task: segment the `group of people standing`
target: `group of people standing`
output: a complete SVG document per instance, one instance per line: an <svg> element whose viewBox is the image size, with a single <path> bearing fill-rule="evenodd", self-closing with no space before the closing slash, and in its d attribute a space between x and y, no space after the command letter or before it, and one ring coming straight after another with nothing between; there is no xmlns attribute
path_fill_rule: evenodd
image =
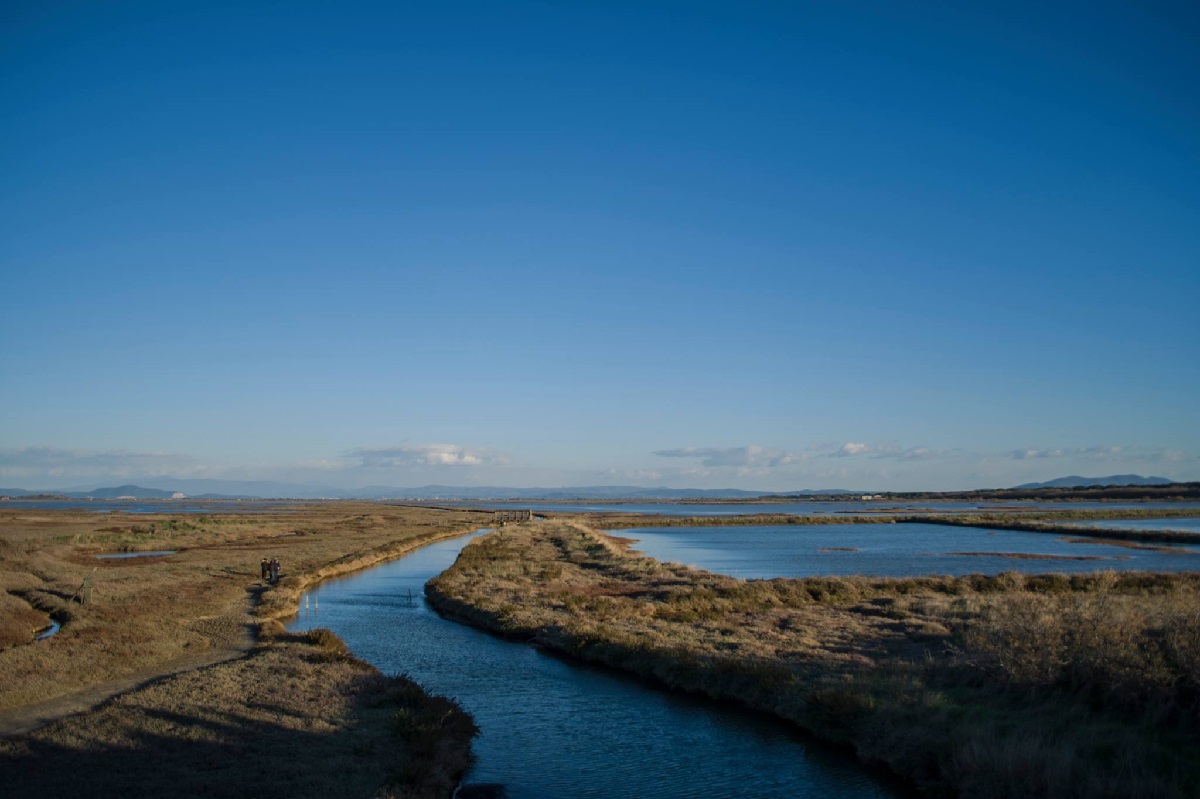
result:
<svg viewBox="0 0 1200 799"><path fill-rule="evenodd" d="M261 562L261 578L273 583L278 582L281 566L279 559L275 558L268 559L264 557Z"/></svg>

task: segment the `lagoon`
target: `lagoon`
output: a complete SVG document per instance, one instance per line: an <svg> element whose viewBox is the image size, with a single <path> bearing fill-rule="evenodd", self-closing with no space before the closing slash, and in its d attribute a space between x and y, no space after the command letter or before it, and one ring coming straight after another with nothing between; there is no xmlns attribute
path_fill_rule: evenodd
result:
<svg viewBox="0 0 1200 799"><path fill-rule="evenodd" d="M615 531L616 535L636 539L635 550L661 561L675 562L744 579L830 575L892 576L994 574L1006 571L1033 573L1112 570L1200 571L1200 547L1172 547L1132 548L1126 543L1090 539L1085 543L1071 543L1081 537L920 523L639 528Z"/></svg>

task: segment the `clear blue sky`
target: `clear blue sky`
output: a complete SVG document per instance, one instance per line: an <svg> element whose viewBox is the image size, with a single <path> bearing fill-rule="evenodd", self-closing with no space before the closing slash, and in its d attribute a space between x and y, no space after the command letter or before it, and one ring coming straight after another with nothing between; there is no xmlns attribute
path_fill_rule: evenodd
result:
<svg viewBox="0 0 1200 799"><path fill-rule="evenodd" d="M282 479L341 486L447 484L560 485L602 483L744 488L961 488L1124 471L1200 480L1200 7L1193 3L471 3L289 2L5 3L0 17L0 486L45 487L202 476Z"/></svg>

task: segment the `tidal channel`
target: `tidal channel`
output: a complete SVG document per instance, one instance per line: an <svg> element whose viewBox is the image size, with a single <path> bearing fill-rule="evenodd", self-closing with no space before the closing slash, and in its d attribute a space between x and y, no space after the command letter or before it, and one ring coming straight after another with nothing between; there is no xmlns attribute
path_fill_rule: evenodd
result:
<svg viewBox="0 0 1200 799"><path fill-rule="evenodd" d="M482 732L473 744L478 761L466 782L503 785L509 799L609 798L836 797L843 799L894 799L908 792L862 767L849 753L829 747L770 717L647 686L632 678L551 656L522 643L508 642L441 617L424 602L423 584L450 566L470 536L433 544L403 558L344 578L323 583L301 602L300 614L288 627L295 631L327 626L342 638L356 655L390 674L405 673L431 692L453 697L473 715Z"/></svg>

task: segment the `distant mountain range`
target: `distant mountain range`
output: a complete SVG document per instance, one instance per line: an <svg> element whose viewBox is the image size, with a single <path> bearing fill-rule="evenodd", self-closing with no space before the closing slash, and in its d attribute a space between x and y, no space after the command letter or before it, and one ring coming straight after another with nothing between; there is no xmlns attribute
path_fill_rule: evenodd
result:
<svg viewBox="0 0 1200 799"><path fill-rule="evenodd" d="M13 488L0 488L0 496L16 497L37 496L62 496L79 499L113 499L130 497L138 499L169 499L177 492L169 490L142 487L130 484L120 486L99 488L88 492L60 489L32 490Z"/></svg>
<svg viewBox="0 0 1200 799"><path fill-rule="evenodd" d="M181 493L192 499L287 498L302 499L352 499L479 500L530 499L556 500L743 499L759 497L769 492L732 489L675 489L663 487L617 486L541 487L461 486L429 485L409 488L374 486L352 489L261 481L197 480L156 480L156 487L132 485L93 488L83 487L68 489L36 491L12 488L0 488L0 496L15 497L50 494L82 499L112 499L120 497L143 499L163 499ZM822 493L810 491L794 495Z"/></svg>
<svg viewBox="0 0 1200 799"><path fill-rule="evenodd" d="M618 486L535 487L469 486L428 485L408 488L377 486L350 489L266 481L163 478L150 487L129 484L118 486L81 486L59 490L34 490L0 487L0 496L19 497L39 495L53 495L79 499L112 499L123 497L142 499L168 499L178 492L191 499L369 499L448 500L548 500L552 501L657 500L743 500L764 497L774 501L813 496L856 495L870 492L830 489L773 492L733 489L676 489L664 487ZM1064 489L1097 486L1159 486L1175 484L1167 478L1132 475L1114 475L1094 478L1069 476L1045 482L1024 484L1008 490Z"/></svg>
<svg viewBox="0 0 1200 799"><path fill-rule="evenodd" d="M1166 478L1153 476L1145 477L1139 475L1127 474L1092 478L1073 475L1059 478L1046 482L1022 484L1014 487L1016 489L1061 488L1091 487L1096 486L1141 486L1170 485L1175 482Z"/></svg>

